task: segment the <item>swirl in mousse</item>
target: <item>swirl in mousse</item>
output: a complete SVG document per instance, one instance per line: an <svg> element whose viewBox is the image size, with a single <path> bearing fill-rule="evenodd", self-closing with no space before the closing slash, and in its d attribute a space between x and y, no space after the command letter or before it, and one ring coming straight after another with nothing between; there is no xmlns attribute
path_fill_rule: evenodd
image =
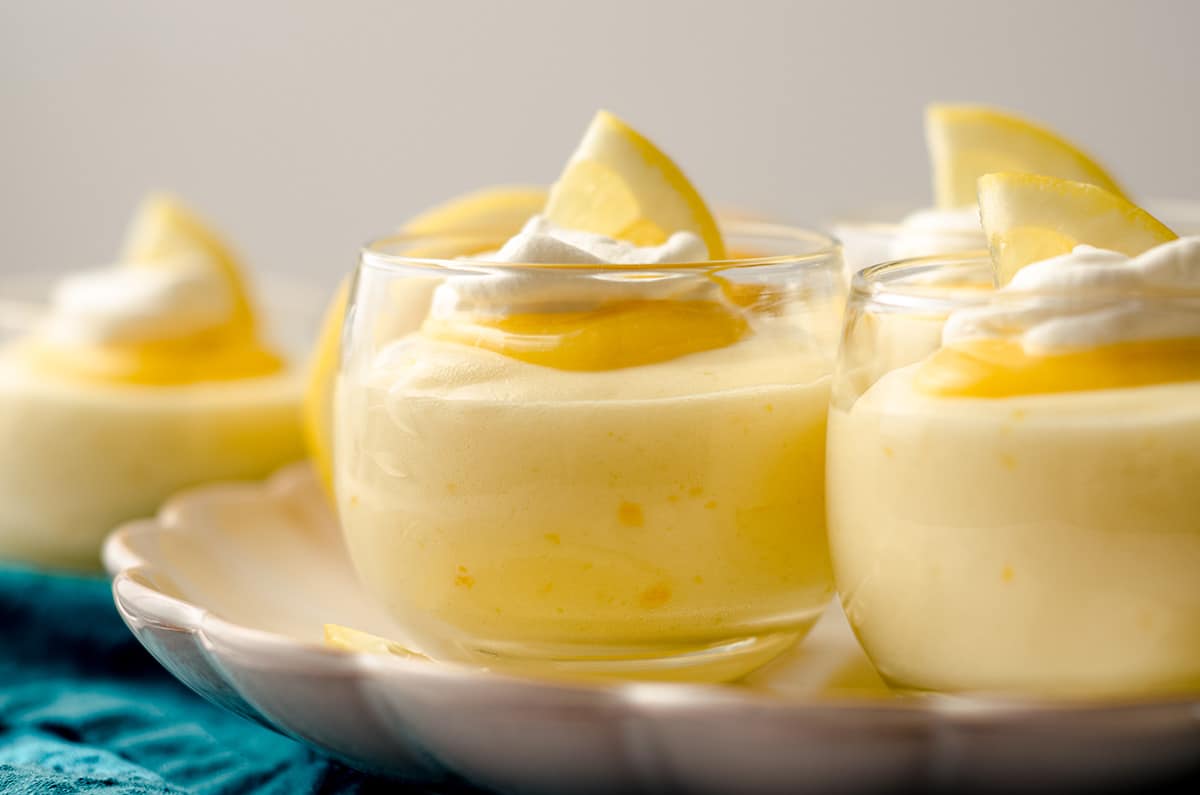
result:
<svg viewBox="0 0 1200 795"><path fill-rule="evenodd" d="M7 342L0 352L0 441L0 555L47 566L95 569L103 536L121 522L151 515L166 497L183 488L216 479L258 478L303 454L298 420L300 384L281 357L263 342L239 266L227 248L194 216L171 197L148 198L136 215L119 265L67 275L54 287L48 308L24 334Z"/></svg>
<svg viewBox="0 0 1200 795"><path fill-rule="evenodd" d="M829 492L831 545L838 585L848 618L882 675L897 686L936 691L985 691L1070 697L1178 692L1200 689L1200 491L1200 237L1180 239L1146 213L1096 186L1025 175L999 174L980 181L981 207L995 262L921 261L884 266L859 276L847 321L846 344L830 421ZM898 366L862 354L865 315L904 305L919 313L952 306L935 349ZM919 272L940 267L964 273L987 268L1003 286L993 291L930 288ZM919 277L897 286L907 270Z"/></svg>
<svg viewBox="0 0 1200 795"><path fill-rule="evenodd" d="M723 236L680 171L646 140L609 114L599 114L539 216L498 247L461 260L423 261L420 252L440 249L428 241L397 244L406 257L368 251L358 275L335 404L335 491L351 554L364 581L403 622L405 647L431 657L513 670L694 680L734 679L786 649L806 632L833 595L824 521L824 443L833 333L840 308L842 274L837 247L823 236L775 227L755 227L752 234ZM729 258L726 243L761 252L757 258Z"/></svg>

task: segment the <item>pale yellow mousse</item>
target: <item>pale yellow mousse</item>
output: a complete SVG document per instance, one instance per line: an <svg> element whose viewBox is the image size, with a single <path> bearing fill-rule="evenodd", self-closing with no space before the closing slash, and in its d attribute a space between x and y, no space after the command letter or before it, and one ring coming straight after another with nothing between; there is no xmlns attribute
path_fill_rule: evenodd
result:
<svg viewBox="0 0 1200 795"><path fill-rule="evenodd" d="M472 276L463 275L409 288L427 298L407 332L347 368L338 387L335 431L337 499L350 550L361 576L404 623L406 648L433 657L501 667L685 679L732 679L761 664L807 632L833 593L824 522L824 442L830 358L783 313L761 314L737 302L703 266L671 264L708 259L715 225L683 223L695 202L668 209L662 191L646 191L656 202L653 222L628 213L601 224L583 200L563 193L572 179L594 179L603 189L626 173L604 159L621 145L605 139L617 123L603 114L581 148L547 205L547 219L535 220L492 256L498 262L593 263L590 282L584 266L555 272L514 264ZM627 146L643 158L640 136ZM573 227L552 221L558 211Z"/></svg>
<svg viewBox="0 0 1200 795"><path fill-rule="evenodd" d="M152 515L165 498L178 490L212 480L257 478L303 455L298 418L300 383L279 355L264 343L237 264L225 246L185 208L168 197L152 197L139 209L119 266L66 277L56 289L48 313L25 334L0 349L0 544L0 556L53 566L95 568L103 536L122 521Z"/></svg>
<svg viewBox="0 0 1200 795"><path fill-rule="evenodd" d="M350 467L340 470L337 491L352 553L364 578L412 628L424 651L457 657L471 651L520 654L520 645L575 647L621 645L645 652L714 643L724 638L795 631L813 621L831 594L823 518L824 417L828 395L828 363L782 340L757 339L652 365L608 370L566 371L522 362L502 354L415 335L379 361L366 383L344 385L335 437L354 445Z"/></svg>
<svg viewBox="0 0 1200 795"><path fill-rule="evenodd" d="M998 690L1053 694L1125 693L1200 688L1200 600L1195 577L1200 557L1200 381L996 397L953 397L931 394L916 386L920 365L886 375L850 407L831 411L829 472L831 544L847 615L882 674L893 683L933 690Z"/></svg>
<svg viewBox="0 0 1200 795"><path fill-rule="evenodd" d="M1194 296L1200 287L1200 238L1171 242L1169 230L1138 256L1075 245L1096 223L1076 200L1097 201L1090 186L1013 175L981 184L985 226L999 251L999 273L1011 283L992 301L951 314L939 349L921 361L888 372L856 399L835 404L830 414L829 491L831 547L844 608L864 647L885 678L899 686L942 691L982 691L1061 696L1132 695L1200 690L1200 431L1200 316ZM1127 218L1125 243L1152 228L1117 197L1106 193L1097 200L1106 220L1098 225L1114 244ZM1036 261L1054 239L1065 240L1050 259ZM1022 203L1034 184L1040 211Z"/></svg>

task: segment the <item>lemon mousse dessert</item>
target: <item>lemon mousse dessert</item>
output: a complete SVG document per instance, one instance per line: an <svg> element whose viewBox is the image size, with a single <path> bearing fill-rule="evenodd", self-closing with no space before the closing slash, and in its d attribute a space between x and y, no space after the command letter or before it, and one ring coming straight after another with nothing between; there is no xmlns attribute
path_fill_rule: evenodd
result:
<svg viewBox="0 0 1200 795"><path fill-rule="evenodd" d="M263 341L240 268L227 248L195 217L172 198L151 197L134 218L119 265L67 275L54 287L48 309L22 334L0 348L0 556L46 565L79 568L97 568L102 537L120 522L152 514L166 497L182 488L215 479L256 478L303 454L299 431L299 384L281 357Z"/></svg>
<svg viewBox="0 0 1200 795"><path fill-rule="evenodd" d="M812 233L761 224L721 230L681 171L650 142L608 113L598 114L541 212L509 240L459 240L469 258L442 259L455 241L400 236L366 251L353 292L335 406L335 490L349 548L364 582L393 610L409 633L402 645L427 656L509 669L702 680L733 679L783 651L807 631L833 594L824 523L824 436L832 351L842 292L841 256L831 240ZM730 260L726 248L755 254Z"/></svg>
<svg viewBox="0 0 1200 795"><path fill-rule="evenodd" d="M1200 400L1200 238L1180 238L1139 208L1096 186L1036 176L998 173L980 180L981 211L993 258L945 258L879 266L859 276L852 293L830 422L829 491L831 551L844 608L868 655L891 683L907 688L1068 696L1156 694L1200 689ZM899 366L871 357L876 341L868 316L901 311L942 312L942 342ZM921 272L934 268L962 276L989 271L1002 286L994 291L931 287Z"/></svg>

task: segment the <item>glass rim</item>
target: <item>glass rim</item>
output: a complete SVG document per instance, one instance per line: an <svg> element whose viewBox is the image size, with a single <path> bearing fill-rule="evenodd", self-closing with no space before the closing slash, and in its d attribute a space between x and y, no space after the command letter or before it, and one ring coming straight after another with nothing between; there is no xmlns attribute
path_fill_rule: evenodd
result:
<svg viewBox="0 0 1200 795"><path fill-rule="evenodd" d="M875 234L894 234L914 231L911 227L904 226L903 219L907 214L924 210L937 210L933 205L920 206L901 202L882 202L878 205L840 212L827 218L826 226L835 229L842 227ZM1138 199L1139 206L1151 213L1157 219L1170 226L1169 221L1187 220L1174 215L1200 218L1200 199L1181 196L1154 195ZM940 236L980 239L983 230L950 230L937 230Z"/></svg>
<svg viewBox="0 0 1200 795"><path fill-rule="evenodd" d="M759 237L807 244L808 249L791 253L688 262L615 264L498 262L470 256L461 258L427 257L391 253L381 250L383 246L407 243L493 240L501 244L510 234L487 229L459 234L414 235L401 232L371 240L360 248L360 263L384 270L422 268L452 272L457 271L510 269L520 271L576 272L583 274L602 272L642 272L650 270L672 272L706 272L753 268L766 266L805 267L841 267L843 244L830 234L813 229L770 222L738 221L717 221L724 235L738 237Z"/></svg>
<svg viewBox="0 0 1200 795"><path fill-rule="evenodd" d="M975 270L992 262L990 254L985 248L884 261L864 268L852 276L849 294L850 299L866 299L873 303L913 309L918 301L942 305L967 306L1001 302L1015 303L1038 298L1101 303L1132 299L1169 301L1182 299L1200 301L1200 287L1168 287L1148 285L1134 289L1126 287L1097 287L1085 289L1000 289L994 280L988 285L947 282L894 282L889 279L944 271L948 269Z"/></svg>

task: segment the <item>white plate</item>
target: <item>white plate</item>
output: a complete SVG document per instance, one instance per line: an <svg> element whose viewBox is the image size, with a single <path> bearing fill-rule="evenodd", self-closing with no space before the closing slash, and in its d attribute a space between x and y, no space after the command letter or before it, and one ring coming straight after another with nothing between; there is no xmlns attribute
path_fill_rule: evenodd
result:
<svg viewBox="0 0 1200 795"><path fill-rule="evenodd" d="M392 638L403 634L360 588L342 546L336 523L307 466L285 469L268 483L219 485L192 491L172 500L156 519L133 523L112 534L104 551L118 609L135 635L174 675L211 701L367 770L413 779L463 778L485 787L522 792L864 792L919 789L1020 790L1106 789L1150 779L1177 780L1200 765L1200 702L1027 704L932 696L899 698L887 694L858 649L839 611L830 611L801 647L737 687L652 683L574 684L526 679L424 661L333 651L322 646L322 624L331 621Z"/></svg>

